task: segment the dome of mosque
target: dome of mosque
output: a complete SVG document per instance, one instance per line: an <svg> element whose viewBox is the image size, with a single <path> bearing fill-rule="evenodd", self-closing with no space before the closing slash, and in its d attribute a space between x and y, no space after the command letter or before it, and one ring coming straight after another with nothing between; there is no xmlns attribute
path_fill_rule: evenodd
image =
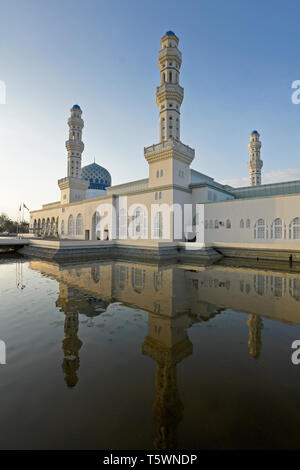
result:
<svg viewBox="0 0 300 470"><path fill-rule="evenodd" d="M76 105L73 105L72 109L81 109L79 105L78 104L74 104Z"/></svg>
<svg viewBox="0 0 300 470"><path fill-rule="evenodd" d="M88 189L95 189L104 190L111 185L111 176L109 172L104 168L96 163L92 163L82 168L81 178L86 181L90 183Z"/></svg>
<svg viewBox="0 0 300 470"><path fill-rule="evenodd" d="M174 35L176 34L172 31L168 31L167 30L166 35Z"/></svg>

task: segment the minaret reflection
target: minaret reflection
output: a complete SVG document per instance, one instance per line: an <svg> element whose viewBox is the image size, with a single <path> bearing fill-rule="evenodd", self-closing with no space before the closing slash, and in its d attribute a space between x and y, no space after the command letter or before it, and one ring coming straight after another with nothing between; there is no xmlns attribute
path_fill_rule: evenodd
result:
<svg viewBox="0 0 300 470"><path fill-rule="evenodd" d="M249 352L252 357L256 359L258 359L260 355L261 351L262 344L261 331L263 328L263 323L262 319L259 315L251 314L250 314L247 321L247 325L249 326L249 341L248 339Z"/></svg>
<svg viewBox="0 0 300 470"><path fill-rule="evenodd" d="M68 387L72 388L75 387L78 381L78 377L77 373L80 365L79 351L83 343L78 337L79 323L79 315L76 303L74 305L72 291L75 290L60 282L60 293L58 298L56 304L65 314L64 329L65 337L62 343L64 355L62 367L65 377L65 381Z"/></svg>
<svg viewBox="0 0 300 470"><path fill-rule="evenodd" d="M187 335L187 329L190 323L189 318L187 314L180 315L173 317L162 316L149 313L148 322L148 334L142 348L143 353L156 361L156 378L155 382L156 390L156 396L154 400L153 407L154 417L157 424L157 434L154 441L154 449L177 449L177 427L183 416L183 405L180 399L177 383L177 364L192 353L193 347Z"/></svg>
<svg viewBox="0 0 300 470"><path fill-rule="evenodd" d="M79 325L79 314L85 315L88 319L87 326L94 326L93 319L105 312L110 302L103 299L69 286L64 281L59 281L59 295L56 304L65 315L64 331L65 337L62 343L64 354L64 359L62 365L62 369L65 375L65 381L68 387L74 388L78 381L78 372L80 364L79 352L83 343L78 337ZM77 269L77 280L80 279L80 271Z"/></svg>
<svg viewBox="0 0 300 470"><path fill-rule="evenodd" d="M61 308L59 309L65 313L64 331L65 335L62 345L64 353L64 358L62 368L65 375L65 381L68 387L72 388L75 387L78 381L78 372L80 364L79 352L83 343L78 337L79 325L79 314L85 315L88 319L87 326L91 327L94 326L93 319L105 312L110 302L103 299L82 291L76 288L68 286L64 281L59 281L59 296L56 302L56 306ZM80 273L77 269L77 281L80 277Z"/></svg>

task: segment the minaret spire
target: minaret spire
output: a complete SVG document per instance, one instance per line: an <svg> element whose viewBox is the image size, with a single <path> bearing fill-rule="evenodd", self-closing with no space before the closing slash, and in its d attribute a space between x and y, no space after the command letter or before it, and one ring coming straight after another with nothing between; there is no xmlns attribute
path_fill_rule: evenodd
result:
<svg viewBox="0 0 300 470"><path fill-rule="evenodd" d="M71 109L71 115L68 120L69 130L69 138L66 142L66 147L68 154L67 177L58 180L58 184L61 191L61 202L64 204L73 202L85 199L86 191L89 185L88 182L81 178L81 165L82 153L84 149L84 144L82 141L82 130L84 126L84 122L81 117L82 113L80 106L76 104Z"/></svg>
<svg viewBox="0 0 300 470"><path fill-rule="evenodd" d="M195 152L192 148L182 143L180 139L180 107L183 100L184 90L179 84L179 78L181 63L181 53L178 48L179 39L173 31L169 31L161 38L161 49L159 53L160 85L156 91L156 102L159 108L159 143L148 147L144 147L144 155L149 165L149 188L167 185L178 185L186 188L189 186L191 177L190 165L194 158Z"/></svg>
<svg viewBox="0 0 300 470"><path fill-rule="evenodd" d="M248 145L249 153L249 158L248 167L250 175L250 186L261 185L261 169L263 166L263 162L260 157L261 143L259 139L260 135L255 129L250 136L250 140Z"/></svg>
<svg viewBox="0 0 300 470"><path fill-rule="evenodd" d="M158 62L160 71L160 85L157 89L156 94L156 102L159 108L159 134L160 142L170 139L180 140L180 107L183 100L184 90L179 84L179 77L181 64L182 60L181 53L178 48L179 39L173 31L169 31L161 38L161 49L159 53L159 58Z"/></svg>
<svg viewBox="0 0 300 470"><path fill-rule="evenodd" d="M68 120L69 130L69 140L66 141L66 147L68 154L68 163L67 176L70 177L80 178L81 172L81 163L82 153L84 149L84 144L82 141L82 130L84 126L84 122L81 117L82 111L79 105L75 104L71 109L71 115Z"/></svg>

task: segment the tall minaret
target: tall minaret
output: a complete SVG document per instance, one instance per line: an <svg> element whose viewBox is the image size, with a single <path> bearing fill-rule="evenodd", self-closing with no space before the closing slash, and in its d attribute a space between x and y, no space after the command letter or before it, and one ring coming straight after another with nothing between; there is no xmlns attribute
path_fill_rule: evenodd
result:
<svg viewBox="0 0 300 470"><path fill-rule="evenodd" d="M263 162L260 157L261 143L259 139L260 135L255 129L250 136L250 140L248 145L249 153L249 158L248 167L250 175L250 186L261 185L261 169L263 166Z"/></svg>
<svg viewBox="0 0 300 470"><path fill-rule="evenodd" d="M67 161L68 159L67 170L67 177L58 180L58 184L61 191L61 204L70 203L85 199L86 191L89 185L90 184L83 179L81 179L81 163L82 153L84 149L84 144L82 141L82 130L84 126L84 122L81 117L82 113L80 106L76 104L71 109L71 115L68 120L69 130L69 138L66 142L66 147L68 154Z"/></svg>
<svg viewBox="0 0 300 470"><path fill-rule="evenodd" d="M161 49L159 53L160 85L157 89L156 94L156 101L159 108L159 136L160 142L172 138L180 141L180 107L183 100L184 90L179 84L179 78L181 63L182 62L181 53L178 48L179 39L172 31L168 31L161 39Z"/></svg>
<svg viewBox="0 0 300 470"><path fill-rule="evenodd" d="M81 155L84 149L84 144L82 141L82 130L84 126L84 122L81 117L82 111L79 105L75 104L71 109L71 115L68 120L69 130L69 140L66 141L66 147L68 154L68 163L67 176L72 177L79 178L81 174Z"/></svg>
<svg viewBox="0 0 300 470"><path fill-rule="evenodd" d="M182 186L186 188L189 186L191 177L190 164L194 158L195 152L191 147L182 143L180 139L180 107L183 100L183 89L179 84L179 78L181 63L181 53L178 48L179 39L173 31L169 31L161 38L161 49L159 52L158 62L160 71L160 86L157 87L156 94L156 102L159 108L159 143L144 148L144 155L149 165L149 180L148 184L149 188L170 185ZM161 195L162 201L164 198L163 191Z"/></svg>

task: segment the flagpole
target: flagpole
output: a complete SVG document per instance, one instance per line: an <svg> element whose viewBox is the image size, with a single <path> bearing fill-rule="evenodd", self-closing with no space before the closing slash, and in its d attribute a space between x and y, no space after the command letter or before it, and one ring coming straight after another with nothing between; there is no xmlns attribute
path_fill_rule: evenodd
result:
<svg viewBox="0 0 300 470"><path fill-rule="evenodd" d="M20 206L17 214L17 237L18 239L19 229L19 224L18 220L19 218Z"/></svg>
<svg viewBox="0 0 300 470"><path fill-rule="evenodd" d="M23 203L23 225L25 222L24 213L24 209L25 209L29 212L30 212L28 207L26 206L24 202Z"/></svg>

